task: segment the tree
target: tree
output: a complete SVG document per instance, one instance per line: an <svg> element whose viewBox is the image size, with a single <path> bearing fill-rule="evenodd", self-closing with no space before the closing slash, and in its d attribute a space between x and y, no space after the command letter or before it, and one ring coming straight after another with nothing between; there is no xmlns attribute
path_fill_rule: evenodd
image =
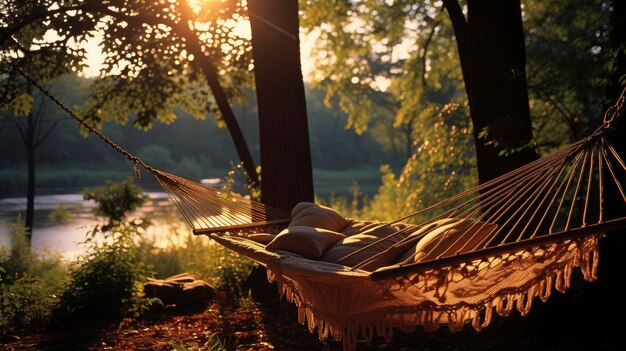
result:
<svg viewBox="0 0 626 351"><path fill-rule="evenodd" d="M46 28L34 26L24 26L22 31L7 39L0 51L2 59L0 63L0 110L7 111L15 117L26 117L25 123L21 123L15 120L15 125L25 146L28 169L27 196L27 206L24 225L30 229L27 238L30 243L34 218L34 205L36 182L36 150L50 135L56 126L56 121L49 124L43 123L46 115L44 96L32 94L33 88L29 82L17 73L16 69L23 71L44 84L52 82L73 69L80 67L80 61L84 52L77 50L69 50L67 42L60 40L56 40L43 43L38 42L46 34ZM5 22L7 17L1 17L0 21Z"/></svg>
<svg viewBox="0 0 626 351"><path fill-rule="evenodd" d="M227 126L249 180L253 186L258 186L258 175L251 155L230 105L231 101L242 101L240 90L249 80L247 69L250 63L249 42L235 33L235 26L245 14L245 9L239 1L222 1L200 2L192 6L185 0L172 1L158 0L131 1L125 0L85 0L59 3L51 0L32 1L26 4L16 0L6 2L7 16L2 17L3 32L0 36L0 47L5 48L26 30L34 26L53 33L66 42L71 39L80 42L93 37L98 33L103 33L100 45L105 58L101 74L103 78L95 84L91 102L86 115L94 125L101 126L104 120L115 120L122 123L127 122L130 115L134 115L134 125L148 129L155 120L169 124L177 117L172 111L176 105L198 118L204 118L207 112L219 113L219 122ZM67 52L79 51L84 55L84 51L68 45ZM41 34L37 43L46 43L49 39ZM208 89L213 93L213 100L208 100Z"/></svg>
<svg viewBox="0 0 626 351"><path fill-rule="evenodd" d="M262 171L261 196L265 204L288 211L301 201L313 202L314 198L310 147L304 87L300 63L298 5L298 0L249 0L248 9L252 32L252 43L255 69L256 89L259 110L260 144Z"/></svg>
<svg viewBox="0 0 626 351"><path fill-rule="evenodd" d="M25 218L25 227L32 229L27 233L27 238L29 242L31 241L32 231L34 220L34 206L36 182L36 151L46 140L54 130L59 121L52 121L48 124L44 119L47 115L45 109L46 102L42 96L38 94L36 106L32 107L26 117L26 122L22 123L15 121L15 125L24 144L27 158L28 179L27 186L27 202Z"/></svg>
<svg viewBox="0 0 626 351"><path fill-rule="evenodd" d="M486 182L534 160L537 154L530 145L532 134L526 75L526 56L520 1L474 0L467 0L467 21L457 0L444 0L443 3L448 13L454 29L461 66L473 124L476 149L476 156L480 183Z"/></svg>
<svg viewBox="0 0 626 351"><path fill-rule="evenodd" d="M372 89L383 92L385 80L390 81L388 89L398 103L397 116L411 117L432 103L441 104L459 99L457 82L464 82L475 139L480 181L484 182L534 159L535 155L531 145L532 133L526 86L524 41L520 3L515 1L468 1L467 6L467 19L458 1L451 0L435 3L428 1L375 1L337 2L332 6L309 4L306 23L310 29L320 25L327 30L321 35L326 42L319 54L337 68L322 75L330 80L341 79L345 84L356 86L349 92L326 89L332 94L338 94L340 105L348 106L359 114L368 114L368 104L357 99L369 100L369 104L376 101L359 92ZM456 41L461 70L457 69L451 58L453 37ZM354 92L358 95L347 104L345 95ZM448 20L442 12L443 8L448 11Z"/></svg>
<svg viewBox="0 0 626 351"><path fill-rule="evenodd" d="M626 289L626 284L622 278L623 272L626 268L623 259L623 249L626 242L624 230L608 233L607 237L600 242L600 255L601 259L598 270L600 281L597 287L586 296L592 311L612 309L619 314L626 312L626 308L622 305L615 307L609 302L621 297L619 291ZM626 87L626 3L618 0L613 0L610 21L609 40L607 53L609 57L607 70L608 76L606 88L606 99L605 108L616 103L621 93ZM626 206L617 189L605 189L605 197L608 218L621 217L626 210ZM622 116L611 136L610 141L622 158L626 158L626 142L624 138L626 117L622 111ZM614 326L613 335L618 335L619 328ZM621 184L624 185L624 174L621 173Z"/></svg>

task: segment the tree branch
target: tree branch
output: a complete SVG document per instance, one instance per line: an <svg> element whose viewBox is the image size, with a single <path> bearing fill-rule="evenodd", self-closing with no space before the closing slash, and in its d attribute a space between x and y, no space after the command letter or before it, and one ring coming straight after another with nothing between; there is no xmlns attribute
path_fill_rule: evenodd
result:
<svg viewBox="0 0 626 351"><path fill-rule="evenodd" d="M422 48L422 53L420 58L421 60L423 70L422 71L422 85L425 89L426 87L426 56L428 48L431 42L434 35L436 29L439 25L440 22L437 21L432 28Z"/></svg>
<svg viewBox="0 0 626 351"><path fill-rule="evenodd" d="M85 10L89 8L89 4L85 3L80 5L65 7L61 7L57 9L49 10L42 7L37 8L30 13L30 15L23 17L21 21L13 26L7 28L3 28L2 33L0 36L0 47L3 46L5 41L21 30L26 26L38 20L42 20L48 17L61 13L78 10L82 9Z"/></svg>
<svg viewBox="0 0 626 351"><path fill-rule="evenodd" d="M456 39L464 82L467 95L469 101L472 101L471 96L471 89L469 77L469 49L467 25L467 21L463 13L458 0L443 0L443 4L449 15L452 24Z"/></svg>

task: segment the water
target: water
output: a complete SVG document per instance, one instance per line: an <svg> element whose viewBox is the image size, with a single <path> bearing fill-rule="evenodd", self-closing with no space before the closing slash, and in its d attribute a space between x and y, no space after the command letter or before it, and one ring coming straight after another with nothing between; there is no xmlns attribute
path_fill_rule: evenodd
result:
<svg viewBox="0 0 626 351"><path fill-rule="evenodd" d="M37 195L35 199L35 218L32 236L32 247L35 252L40 253L50 252L59 253L67 259L73 259L85 252L85 247L79 243L85 240L86 234L92 231L95 225L102 224L102 220L94 216L92 210L95 206L95 202L83 200L82 192L65 190L70 193ZM143 206L129 217L134 218L141 218L150 217L151 225L143 235L147 238L154 239L155 245L163 247L181 238L178 234L191 232L190 228L182 221L175 207L165 192L145 192L150 198ZM26 197L11 197L9 198L0 198L0 246L8 247L10 243L10 225L15 222L19 214L24 215L26 210ZM350 183L344 182L316 183L317 194L324 198L331 193L350 197ZM61 222L56 222L49 218L50 213L61 205L65 205L71 215L68 220ZM360 190L366 193L374 193L366 186Z"/></svg>
<svg viewBox="0 0 626 351"><path fill-rule="evenodd" d="M78 193L68 194L38 195L35 199L35 220L32 235L32 247L34 251L39 253L50 252L59 253L66 258L73 259L85 251L85 247L80 244L85 238L87 232L93 230L94 226L103 223L91 212L96 202L83 200L82 194ZM142 218L149 217L152 224L146 232L144 236L155 240L159 246L165 246L168 239L168 233L180 229L185 230L184 225L177 216L175 208L165 192L147 192L149 199L141 208L131 215L132 218ZM16 221L18 214L22 214L22 221L26 208L26 198L22 197L0 199L0 245L7 247L10 243L10 225ZM61 222L55 222L49 218L49 214L61 204L66 206L71 215L68 220Z"/></svg>

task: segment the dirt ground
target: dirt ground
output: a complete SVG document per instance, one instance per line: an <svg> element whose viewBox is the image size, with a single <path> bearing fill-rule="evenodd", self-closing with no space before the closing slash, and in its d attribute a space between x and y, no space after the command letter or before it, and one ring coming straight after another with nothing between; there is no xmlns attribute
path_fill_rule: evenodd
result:
<svg viewBox="0 0 626 351"><path fill-rule="evenodd" d="M249 303L245 306L234 306L230 303L222 301L213 303L209 308L201 312L181 314L163 313L135 320L127 319L114 323L82 323L60 326L7 338L0 341L0 350L12 351L85 350L99 351L110 350L257 350L270 350L303 351L307 350L336 351L342 350L341 342L331 341L321 342L303 326L297 323L295 307L284 302ZM498 319L486 330L479 334L468 328L460 333L452 334L445 328L429 335L418 328L414 333L408 334L397 332L392 343L387 344L382 340L376 340L372 345L358 341L357 349L361 351L386 350L408 351L413 350L433 351L450 350L621 350L624 344L618 335L597 332L598 328L589 329L581 326L580 330L562 331L558 328L537 332L536 327L529 332L523 330L534 319L513 317ZM618 326L616 330L623 330L624 326Z"/></svg>

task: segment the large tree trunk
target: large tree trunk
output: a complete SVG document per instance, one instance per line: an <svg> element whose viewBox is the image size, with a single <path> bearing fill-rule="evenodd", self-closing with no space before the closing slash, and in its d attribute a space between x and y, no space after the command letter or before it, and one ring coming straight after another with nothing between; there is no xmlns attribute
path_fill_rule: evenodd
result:
<svg viewBox="0 0 626 351"><path fill-rule="evenodd" d="M457 39L457 45L473 124L480 184L486 182L532 161L537 157L534 149L525 146L532 140L532 132L528 99L525 64L525 46L520 4L519 0L468 0L468 17L466 21L457 0L445 0L444 4L450 16ZM486 138L478 136L485 129L489 132Z"/></svg>
<svg viewBox="0 0 626 351"><path fill-rule="evenodd" d="M262 164L261 198L265 204L280 209L289 210L300 201L314 201L311 159L304 87L301 69L298 34L299 30L298 0L248 0L249 19L251 23L254 67L259 115L261 166Z"/></svg>
<svg viewBox="0 0 626 351"><path fill-rule="evenodd" d="M585 291L585 305L590 319L597 318L601 311L610 313L614 315L626 315L626 305L614 302L621 300L626 290L626 281L624 277L626 270L626 264L623 258L623 252L626 245L626 230L615 231L607 234L599 243L600 247L600 258L598 270L599 281ZM614 0L611 21L611 29L609 33L610 47L616 54L613 63L615 68L609 75L606 90L607 101L605 109L615 104L625 86L619 82L620 78L626 74L626 55L623 50L626 46L626 2L622 0ZM606 218L614 218L622 216L626 213L626 207L617 187L607 187L604 194ZM611 143L622 159L626 161L626 141L624 137L626 133L626 115L622 116L609 138ZM617 347L618 343L623 345L623 340L617 341L624 328L620 325L607 324L597 326L595 331L601 331L609 337L608 345ZM613 179L606 175L605 184L613 184ZM622 175L620 180L623 188L626 181ZM616 165L615 168L619 170L621 166ZM605 335L599 336L606 339Z"/></svg>

